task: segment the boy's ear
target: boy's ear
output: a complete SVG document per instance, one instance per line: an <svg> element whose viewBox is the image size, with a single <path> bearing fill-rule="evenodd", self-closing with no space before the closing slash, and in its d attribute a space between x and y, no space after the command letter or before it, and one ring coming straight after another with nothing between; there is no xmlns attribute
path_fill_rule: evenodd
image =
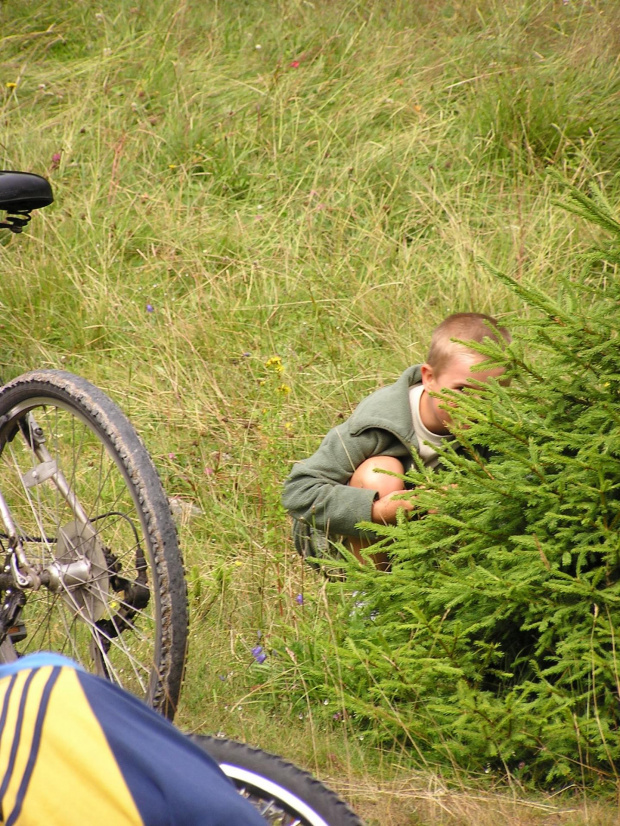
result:
<svg viewBox="0 0 620 826"><path fill-rule="evenodd" d="M433 368L427 363L421 365L422 382L426 390L432 389L432 387L434 376Z"/></svg>

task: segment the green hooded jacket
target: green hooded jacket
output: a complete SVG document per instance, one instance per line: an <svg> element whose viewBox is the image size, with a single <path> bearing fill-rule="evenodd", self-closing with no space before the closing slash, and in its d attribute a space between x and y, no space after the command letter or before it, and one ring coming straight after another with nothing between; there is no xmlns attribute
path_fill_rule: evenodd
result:
<svg viewBox="0 0 620 826"><path fill-rule="evenodd" d="M364 461L372 456L385 455L399 458L407 471L412 463L412 451L418 451L418 442L414 432L409 396L409 387L421 383L421 364L407 369L395 383L381 388L362 401L346 421L329 431L315 453L307 459L295 463L284 485L283 504L295 519L327 534L351 536L359 536L362 532L356 526L359 522L371 521L371 509L378 492L368 489L348 487L348 483L355 469Z"/></svg>

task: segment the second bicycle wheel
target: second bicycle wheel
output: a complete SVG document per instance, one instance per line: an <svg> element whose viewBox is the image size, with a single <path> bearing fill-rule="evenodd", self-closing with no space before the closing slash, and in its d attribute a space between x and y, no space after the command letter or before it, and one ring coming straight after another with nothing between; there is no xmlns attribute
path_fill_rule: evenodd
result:
<svg viewBox="0 0 620 826"><path fill-rule="evenodd" d="M190 735L191 739L214 759L236 787L240 794L251 802L270 826L363 826L362 822L342 799L315 777L282 758L259 749L231 740L202 735Z"/></svg>
<svg viewBox="0 0 620 826"><path fill-rule="evenodd" d="M5 659L42 649L66 654L88 670L114 681L172 719L176 708L182 680L187 639L187 600L183 567L169 505L150 457L125 415L103 392L82 378L61 371L45 370L19 376L0 390L0 489L4 510L0 533L0 549L9 563L12 529L21 542L26 564L35 584L19 590L7 587L6 562L1 610L19 601L21 609L0 651Z"/></svg>

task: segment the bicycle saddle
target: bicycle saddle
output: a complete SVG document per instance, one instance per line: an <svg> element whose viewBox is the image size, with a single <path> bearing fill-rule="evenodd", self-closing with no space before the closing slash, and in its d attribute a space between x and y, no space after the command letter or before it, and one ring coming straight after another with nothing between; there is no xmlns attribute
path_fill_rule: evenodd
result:
<svg viewBox="0 0 620 826"><path fill-rule="evenodd" d="M0 210L6 210L10 212L28 212L51 204L54 200L50 184L46 179L38 175L30 173L10 171L0 171Z"/></svg>
<svg viewBox="0 0 620 826"><path fill-rule="evenodd" d="M30 220L30 211L50 205L54 200L50 184L46 179L38 175L30 173L10 171L0 171L0 210L7 210L6 222L0 222L0 228L9 230L14 233L20 233Z"/></svg>

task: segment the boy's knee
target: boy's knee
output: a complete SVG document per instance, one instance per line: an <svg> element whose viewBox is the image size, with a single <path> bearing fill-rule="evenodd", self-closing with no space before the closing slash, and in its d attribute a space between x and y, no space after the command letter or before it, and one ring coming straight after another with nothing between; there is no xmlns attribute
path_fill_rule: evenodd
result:
<svg viewBox="0 0 620 826"><path fill-rule="evenodd" d="M385 456L374 456L364 461L354 472L349 482L349 486L375 490L379 491L379 496L382 497L391 493L404 490L405 486L402 479L377 471L387 471L391 473L404 474L404 467L401 461L395 457Z"/></svg>

